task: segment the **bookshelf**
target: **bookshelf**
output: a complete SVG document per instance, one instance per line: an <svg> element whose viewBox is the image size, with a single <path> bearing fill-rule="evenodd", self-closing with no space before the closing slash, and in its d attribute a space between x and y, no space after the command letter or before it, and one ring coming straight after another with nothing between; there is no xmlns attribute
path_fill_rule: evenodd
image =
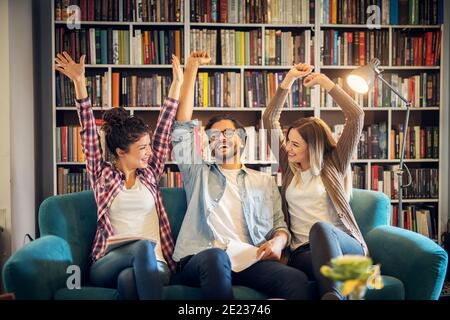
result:
<svg viewBox="0 0 450 320"><path fill-rule="evenodd" d="M274 40L266 35L273 31L306 37L312 46L304 45L303 53L315 67L315 72L323 72L331 78L343 78L358 65L350 64L324 64L324 35L336 31L340 34L363 32L384 33L383 40L389 49L381 69L387 74L405 79L420 75L432 75L439 80L438 104L411 108L410 126L438 127L439 150L436 157L417 158L413 156L404 160L412 170L422 168L438 173L433 183L438 185L438 194L432 197L415 198L405 197L404 205L436 205L436 225L433 238L438 239L444 225L443 212L447 212L448 206L444 193L443 182L447 177L447 173L441 170L443 162L448 162L448 154L442 131L446 112L447 93L443 91L443 78L441 70L444 60L440 50L440 65L396 65L394 58L394 39L397 34L417 35L444 31L443 25L415 24L381 24L378 29L372 30L365 24L324 23L324 0L301 1L285 0L284 5L299 5L292 3L308 2L310 10L308 15L301 17L303 23L253 23L191 22L191 4L199 1L185 0L181 2L179 22L138 22L84 21L80 23L81 29L96 28L115 29L129 32L129 57L131 62L135 49L133 38L135 30L151 31L156 30L182 30L181 48L182 64L191 52L191 36L199 30L208 30L204 33L216 33L217 41L221 42L221 30L228 30L223 32L228 40L239 32L243 34L255 32L259 35L259 41L253 50L259 61L241 61L235 64L217 64L200 67L199 73L235 73L240 78L236 104L241 106L217 107L194 107L194 117L205 123L211 117L222 112L228 112L240 120L246 126L258 126L264 111L264 104L248 107L248 88L245 79L246 74L271 73L283 73L290 69L290 65L278 65L266 64L270 59L271 50L269 41ZM381 168L385 170L398 163L398 157L391 157L397 147L391 140L390 132L403 122L405 111L402 107L383 106L369 106L374 102L360 97L365 113L365 126L383 123L387 128L386 158L371 157L354 159L351 164L363 170L358 183L363 187L376 190L373 171ZM113 106L113 73L132 74L149 77L153 74L169 75L171 66L166 64L127 64L102 63L86 65L87 75L105 75L103 86L104 96L101 107L94 107L94 114L100 118L102 112ZM332 128L345 122L339 108L325 104L325 95L319 90L311 90L309 105L286 107L281 118L281 124L286 126L297 117L306 116L317 116L325 120ZM61 106L57 105L56 74L52 74L53 128L77 125L76 109L73 105ZM53 193L58 194L58 168L68 168L74 171L80 171L84 164L80 161L64 161L57 158L58 144L56 132L53 137ZM139 116L154 125L160 109L158 106L128 106L124 108L131 114ZM66 28L65 22L55 20L55 9L58 0L52 2L52 39L54 39L58 28ZM247 161L248 165L253 168L262 167L269 171L274 163L269 159ZM167 160L167 170L176 171L176 163ZM56 54L56 41L52 41L52 55ZM394 196L391 201L392 206L399 202ZM263 1L255 0L254 3L266 3ZM265 98L271 98L268 91ZM220 48L216 47L218 57Z"/></svg>

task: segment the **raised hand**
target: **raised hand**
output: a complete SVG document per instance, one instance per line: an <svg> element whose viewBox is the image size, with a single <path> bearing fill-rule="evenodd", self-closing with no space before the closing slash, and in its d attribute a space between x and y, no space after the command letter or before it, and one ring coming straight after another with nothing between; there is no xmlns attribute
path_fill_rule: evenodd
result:
<svg viewBox="0 0 450 320"><path fill-rule="evenodd" d="M193 52L192 52L188 59L188 63L195 63L197 66L201 65L205 65L210 63L211 59L206 51L195 51Z"/></svg>
<svg viewBox="0 0 450 320"><path fill-rule="evenodd" d="M176 82L182 85L183 79L183 71L180 65L179 58L174 55L172 55L172 63L173 81Z"/></svg>
<svg viewBox="0 0 450 320"><path fill-rule="evenodd" d="M85 77L85 54L80 59L80 63L77 64L70 56L65 50L62 54L57 54L57 57L55 59L56 64L54 69L60 72L72 80L75 87L76 99L83 99L88 97L86 86Z"/></svg>
<svg viewBox="0 0 450 320"><path fill-rule="evenodd" d="M313 73L309 75L303 80L303 85L308 88L316 85L320 85L328 91L332 89L334 87L334 83L325 75L321 73Z"/></svg>
<svg viewBox="0 0 450 320"><path fill-rule="evenodd" d="M70 56L65 50L62 54L58 53L55 59L56 64L54 69L60 72L69 78L74 82L78 82L83 81L84 83L85 75L85 54L80 59L80 63L77 64Z"/></svg>
<svg viewBox="0 0 450 320"><path fill-rule="evenodd" d="M287 74L280 85L282 89L288 89L292 86L293 82L297 79L305 76L311 73L314 67L308 64L304 63L301 63L294 65Z"/></svg>
<svg viewBox="0 0 450 320"><path fill-rule="evenodd" d="M295 79L306 76L307 75L311 73L314 68L315 67L305 63L300 63L293 66L288 73L288 75L294 79Z"/></svg>

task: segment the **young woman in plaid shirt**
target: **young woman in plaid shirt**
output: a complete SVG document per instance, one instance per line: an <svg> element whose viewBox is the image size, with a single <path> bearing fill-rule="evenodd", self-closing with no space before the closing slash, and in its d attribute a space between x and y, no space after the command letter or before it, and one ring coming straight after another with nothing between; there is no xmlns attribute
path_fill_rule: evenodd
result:
<svg viewBox="0 0 450 320"><path fill-rule="evenodd" d="M76 92L76 105L81 126L81 142L86 161L86 168L98 207L97 230L92 249L92 265L90 271L90 280L94 286L117 287L121 298L157 299L161 298L162 286L168 283L170 276L170 270L174 270L175 265L172 258L174 244L166 212L164 208L159 190L159 181L169 149L171 128L177 111L180 90L183 80L183 73L177 57L172 56L173 81L169 93L162 106L153 138L150 137L150 128L140 118L132 117L122 108L114 108L105 112L103 129L106 134L106 145L115 158L113 163L104 160L90 100L85 85L85 56L81 56L80 63L75 63L68 53L57 54L55 69L73 80ZM107 251L107 240L113 236L134 236L149 239L135 241Z"/></svg>

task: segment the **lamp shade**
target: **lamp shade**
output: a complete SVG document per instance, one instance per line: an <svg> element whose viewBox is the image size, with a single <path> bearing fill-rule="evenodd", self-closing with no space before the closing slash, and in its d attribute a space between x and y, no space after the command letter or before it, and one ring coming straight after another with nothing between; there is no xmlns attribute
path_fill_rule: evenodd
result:
<svg viewBox="0 0 450 320"><path fill-rule="evenodd" d="M347 83L353 91L362 94L367 93L372 86L374 82L375 76L375 67L376 69L380 61L377 59L373 59L369 64L360 67L352 71L347 78Z"/></svg>

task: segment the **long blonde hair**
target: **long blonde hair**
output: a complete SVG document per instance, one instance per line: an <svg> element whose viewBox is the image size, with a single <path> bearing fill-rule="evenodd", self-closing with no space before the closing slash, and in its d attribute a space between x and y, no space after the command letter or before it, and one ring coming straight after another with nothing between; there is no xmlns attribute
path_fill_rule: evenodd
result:
<svg viewBox="0 0 450 320"><path fill-rule="evenodd" d="M311 173L315 176L319 176L322 170L325 157L329 156L336 147L336 142L328 125L322 120L316 117L305 117L307 118L302 118L294 122L288 129L286 136L288 140L289 133L292 129L296 130L307 144L309 153ZM344 180L344 189L347 196L347 200L350 200L352 189L352 181L351 168L349 165ZM301 183L301 167L299 163L290 163L290 166L294 174L296 184Z"/></svg>

